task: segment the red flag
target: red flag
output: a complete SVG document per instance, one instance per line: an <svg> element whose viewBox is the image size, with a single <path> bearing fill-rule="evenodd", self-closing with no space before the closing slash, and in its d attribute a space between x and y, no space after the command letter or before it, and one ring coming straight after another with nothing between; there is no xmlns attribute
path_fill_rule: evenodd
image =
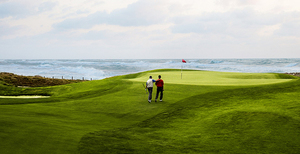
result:
<svg viewBox="0 0 300 154"><path fill-rule="evenodd" d="M186 62L183 58L182 61L183 63L187 63Z"/></svg>

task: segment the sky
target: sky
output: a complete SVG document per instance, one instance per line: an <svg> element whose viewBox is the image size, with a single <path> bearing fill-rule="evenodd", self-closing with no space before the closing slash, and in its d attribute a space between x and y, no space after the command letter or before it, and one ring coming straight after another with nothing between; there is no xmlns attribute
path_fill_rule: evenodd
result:
<svg viewBox="0 0 300 154"><path fill-rule="evenodd" d="M0 0L0 59L182 59L204 59L217 58L221 59L232 58L300 58L300 0L294 0L166 0L38 0Z"/></svg>

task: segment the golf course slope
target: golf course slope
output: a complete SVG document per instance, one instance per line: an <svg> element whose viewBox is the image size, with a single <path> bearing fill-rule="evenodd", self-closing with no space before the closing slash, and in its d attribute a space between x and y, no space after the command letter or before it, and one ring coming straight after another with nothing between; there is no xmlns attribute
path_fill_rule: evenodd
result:
<svg viewBox="0 0 300 154"><path fill-rule="evenodd" d="M21 99L0 97L0 154L10 154L71 153L87 154L108 153L236 153L300 153L300 78L284 74L266 73L235 73L185 70L162 69L133 74L113 77L101 80L91 81L55 86L27 88L22 88L11 86L0 80L0 96L17 96L28 95L51 96L44 98L33 98ZM147 102L147 94L143 86L151 74L155 80L159 74L165 82L163 102ZM153 98L156 92L156 88L154 88Z"/></svg>

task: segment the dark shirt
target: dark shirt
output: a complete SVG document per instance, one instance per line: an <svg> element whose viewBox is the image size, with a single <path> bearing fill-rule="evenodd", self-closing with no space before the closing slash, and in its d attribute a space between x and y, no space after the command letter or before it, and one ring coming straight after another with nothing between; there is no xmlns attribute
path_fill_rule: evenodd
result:
<svg viewBox="0 0 300 154"><path fill-rule="evenodd" d="M161 79L156 80L156 83L155 83L157 87L163 87L164 83L165 82Z"/></svg>

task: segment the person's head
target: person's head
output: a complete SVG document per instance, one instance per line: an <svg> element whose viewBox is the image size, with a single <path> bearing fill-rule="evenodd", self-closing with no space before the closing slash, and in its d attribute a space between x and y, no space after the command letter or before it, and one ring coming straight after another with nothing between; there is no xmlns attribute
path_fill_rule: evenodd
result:
<svg viewBox="0 0 300 154"><path fill-rule="evenodd" d="M159 75L158 78L161 79L161 75Z"/></svg>
<svg viewBox="0 0 300 154"><path fill-rule="evenodd" d="M148 77L151 79L152 79L152 76Z"/></svg>

